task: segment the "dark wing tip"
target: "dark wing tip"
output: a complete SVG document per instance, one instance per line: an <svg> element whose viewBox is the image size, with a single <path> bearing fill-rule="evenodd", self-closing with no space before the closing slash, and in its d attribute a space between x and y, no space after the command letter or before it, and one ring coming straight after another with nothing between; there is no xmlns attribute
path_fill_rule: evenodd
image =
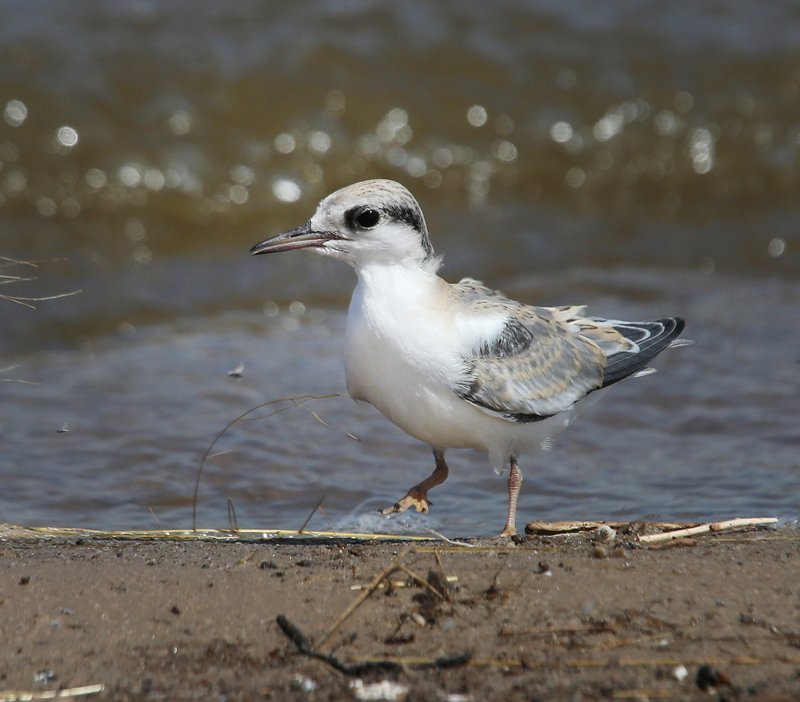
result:
<svg viewBox="0 0 800 702"><path fill-rule="evenodd" d="M647 322L636 322L615 324L614 328L624 336L636 342L640 349L634 353L624 351L610 355L604 371L603 387L607 387L641 370L656 356L669 346L673 340L681 334L685 327L685 320L679 317L670 317Z"/></svg>

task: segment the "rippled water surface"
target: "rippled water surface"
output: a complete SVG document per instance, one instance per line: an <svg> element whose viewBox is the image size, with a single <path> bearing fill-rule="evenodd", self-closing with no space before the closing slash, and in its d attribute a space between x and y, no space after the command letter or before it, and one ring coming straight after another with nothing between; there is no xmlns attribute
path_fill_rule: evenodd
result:
<svg viewBox="0 0 800 702"><path fill-rule="evenodd" d="M0 24L0 257L0 406L0 521L120 528L190 525L195 474L203 453L225 424L255 405L290 395L345 393L340 349L353 272L307 252L255 259L246 254L252 243L306 220L323 195L354 180L378 176L400 180L418 195L448 280L473 275L525 301L544 304L588 303L595 314L635 318L679 313L696 345L663 354L658 374L620 386L555 443L552 450L526 458L520 518L689 518L765 514L794 519L800 515L800 16L796 3L679 2L557 3L387 3L39 2L7 1ZM231 498L240 526L299 527L320 496L326 499L311 526L385 529L374 509L393 502L432 468L430 452L368 408L342 397L267 406L232 427L215 446L199 487L199 522L225 527ZM457 534L493 533L505 517L505 484L477 453L452 451L450 481L434 492L430 517L404 516L396 524Z"/></svg>

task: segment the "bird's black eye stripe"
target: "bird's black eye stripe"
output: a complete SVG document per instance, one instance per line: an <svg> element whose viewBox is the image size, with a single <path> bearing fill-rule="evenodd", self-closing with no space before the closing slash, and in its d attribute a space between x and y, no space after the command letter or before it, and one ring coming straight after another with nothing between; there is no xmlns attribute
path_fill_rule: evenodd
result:
<svg viewBox="0 0 800 702"><path fill-rule="evenodd" d="M422 222L421 216L416 212L412 208L400 205L392 205L385 208L385 213L389 219L405 223L410 226L418 232L422 233L424 228Z"/></svg>
<svg viewBox="0 0 800 702"><path fill-rule="evenodd" d="M381 216L379 210L368 207L358 207L348 212L346 216L349 223L352 228L369 229L373 228L379 223Z"/></svg>

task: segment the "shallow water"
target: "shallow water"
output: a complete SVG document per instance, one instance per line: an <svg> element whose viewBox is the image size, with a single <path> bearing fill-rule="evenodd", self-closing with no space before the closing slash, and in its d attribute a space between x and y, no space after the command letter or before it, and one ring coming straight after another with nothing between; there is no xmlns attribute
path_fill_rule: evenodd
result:
<svg viewBox="0 0 800 702"><path fill-rule="evenodd" d="M0 286L0 295L43 296L82 290L75 296L38 303L35 311L0 299L0 369L0 419L0 520L113 528L190 525L195 474L204 451L225 424L255 405L279 397L344 392L341 345L352 272L308 252L255 259L246 253L252 243L307 219L317 200L340 185L366 177L392 177L409 185L421 202L448 280L471 274L525 301L546 304L587 302L595 314L634 318L681 314L696 345L662 355L658 374L620 386L556 442L552 450L526 459L520 518L697 518L765 514L797 519L800 488L800 216L800 58L794 3L751 4L622 2L598 12L593 3L508 3L501 12L477 2L386 5L350 2L290 4L140 3L43 3L35 14L22 2L5 3L0 39L0 255L39 263L3 267L0 274L38 278ZM241 526L298 527L324 494L315 528L433 527L454 534L493 533L504 517L505 485L476 453L450 452L451 480L433 493L433 513L384 522L374 510L394 501L433 467L430 452L367 408L341 396L308 403L331 427L300 407L235 425L219 442L201 480L198 522L225 527L229 497ZM227 374L242 363L241 379Z"/></svg>

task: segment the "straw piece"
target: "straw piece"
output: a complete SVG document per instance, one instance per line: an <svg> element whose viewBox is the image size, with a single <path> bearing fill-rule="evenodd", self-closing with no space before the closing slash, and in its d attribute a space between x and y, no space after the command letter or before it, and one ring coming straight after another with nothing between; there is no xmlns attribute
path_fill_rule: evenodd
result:
<svg viewBox="0 0 800 702"><path fill-rule="evenodd" d="M33 691L11 690L0 690L0 702L26 702L36 700L63 699L74 697L93 695L104 691L105 687L102 683L72 688L63 688L56 690Z"/></svg>
<svg viewBox="0 0 800 702"><path fill-rule="evenodd" d="M298 541L324 539L346 539L370 541L376 540L432 542L432 538L428 536L396 534L380 534L347 532L313 531L307 530L302 532L292 529L239 529L235 535L228 529L205 528L189 529L119 530L102 530L66 527L29 527L0 523L0 539L28 538L32 537L45 538L87 538L131 540L246 541L246 540L259 541L274 539L290 539Z"/></svg>
<svg viewBox="0 0 800 702"><path fill-rule="evenodd" d="M735 529L751 526L760 526L778 523L778 519L773 517L761 517L759 518L740 518L717 522L702 524L697 526L669 531L657 534L645 535L639 537L639 542L652 544L664 542L676 539L705 533L716 532Z"/></svg>

